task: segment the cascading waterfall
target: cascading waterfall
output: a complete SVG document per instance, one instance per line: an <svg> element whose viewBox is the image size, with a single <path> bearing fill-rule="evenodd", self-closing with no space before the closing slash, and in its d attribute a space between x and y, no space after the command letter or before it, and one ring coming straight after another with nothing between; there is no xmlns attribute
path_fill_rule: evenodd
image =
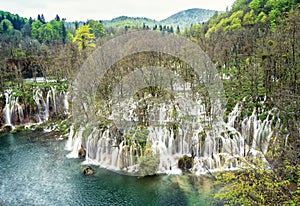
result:
<svg viewBox="0 0 300 206"><path fill-rule="evenodd" d="M13 116L17 116L20 124L24 124L24 114L23 109L19 103L19 98L17 97L13 99L15 100L13 102L12 100L12 105L14 105L14 106L11 111L12 115ZM15 113L17 114L14 114Z"/></svg>
<svg viewBox="0 0 300 206"><path fill-rule="evenodd" d="M68 102L68 93L66 92L60 92L57 96L56 88L51 86L47 93L46 98L44 98L43 93L39 88L36 90L33 97L38 108L38 115L39 123L41 123L47 121L50 117L50 113L52 113L56 115L59 113L66 114L68 114L69 107Z"/></svg>
<svg viewBox="0 0 300 206"><path fill-rule="evenodd" d="M13 94L12 90L7 90L4 92L5 96L6 102L5 106L3 110L4 116L5 124L10 125L19 124L23 124L24 122L24 115L23 110L20 104L19 103L18 97L14 97L14 92Z"/></svg>
<svg viewBox="0 0 300 206"><path fill-rule="evenodd" d="M56 104L57 106L56 101L56 89L54 87L50 87L52 95L53 105L53 109L54 113L57 113L57 107Z"/></svg>
<svg viewBox="0 0 300 206"><path fill-rule="evenodd" d="M68 99L69 93L67 92L63 92L62 91L61 96L63 96L63 104L65 111L64 112L65 114L69 114L69 103Z"/></svg>
<svg viewBox="0 0 300 206"><path fill-rule="evenodd" d="M178 91L175 95L175 100L163 101L165 102L158 101L156 97L147 96L140 100L131 99L122 101L115 108L109 118L113 123L100 127L96 125L81 126L76 133L74 126L69 136L68 147L71 152L70 157L78 157L78 151L82 146L86 151L86 162L96 164L107 168L129 172L138 172L140 160L149 148L159 159L158 173L180 173L178 166L179 159L186 155L193 158L193 166L190 170L196 174L201 174L216 170L231 170L243 165L243 163L240 159L249 155L261 157L267 152L269 141L272 135L272 123L274 118L270 111L268 116L263 120L259 119L259 114L255 109L251 116L242 117L242 104L237 104L229 115L226 122L222 119L212 123L211 117L207 112L207 105L200 100L194 101L188 101L193 98L190 93ZM92 130L89 134L83 135L85 130Z"/></svg>
<svg viewBox="0 0 300 206"><path fill-rule="evenodd" d="M45 102L42 91L38 88L35 92L33 96L33 98L38 108L38 123L41 123L47 121L49 117L49 106L50 90L48 92L46 98L46 102Z"/></svg>
<svg viewBox="0 0 300 206"><path fill-rule="evenodd" d="M11 90L6 90L4 94L5 94L6 103L3 111L4 113L5 124L11 125L11 103L10 105L11 101L11 95L10 97Z"/></svg>
<svg viewBox="0 0 300 206"><path fill-rule="evenodd" d="M57 115L58 114L69 114L68 111L69 107L68 102L68 93L63 91L57 93L56 88L51 86L50 89L45 92L43 92L40 88L36 88L33 92L33 96L32 97L34 101L34 105L26 106L26 102L20 97L16 96L12 89L5 90L4 94L5 98L5 106L3 110L3 115L5 124L14 126L26 124L30 123L42 123L48 120L53 114Z"/></svg>

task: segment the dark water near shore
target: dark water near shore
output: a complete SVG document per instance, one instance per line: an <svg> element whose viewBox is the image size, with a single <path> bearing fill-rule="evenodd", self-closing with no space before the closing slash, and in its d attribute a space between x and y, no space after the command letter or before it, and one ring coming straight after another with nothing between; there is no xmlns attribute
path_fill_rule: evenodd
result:
<svg viewBox="0 0 300 206"><path fill-rule="evenodd" d="M42 133L34 132L35 133L17 134L0 134L0 205L85 205L141 205L145 206L166 205L207 205L212 182L207 178L190 175L179 176L173 175L167 175L143 178L121 175L104 169L98 168L94 176L87 177L81 174L81 161L77 159L66 159L67 151L64 151L65 141L57 141L53 138Z"/></svg>

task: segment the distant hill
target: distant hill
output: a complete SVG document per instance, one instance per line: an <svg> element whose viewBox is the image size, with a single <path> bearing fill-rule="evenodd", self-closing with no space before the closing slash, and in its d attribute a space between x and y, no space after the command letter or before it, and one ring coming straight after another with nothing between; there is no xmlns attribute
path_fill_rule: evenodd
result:
<svg viewBox="0 0 300 206"><path fill-rule="evenodd" d="M103 25L106 27L120 27L131 26L140 27L144 24L149 25L147 26L152 27L156 24L159 24L159 22L155 20L147 18L135 17L120 16L120 17L115 18L111 20L106 20L102 21Z"/></svg>
<svg viewBox="0 0 300 206"><path fill-rule="evenodd" d="M205 22L209 20L217 11L213 10L209 10L203 9L193 8L195 9L190 9L179 12L159 22L162 24L167 25L169 25L175 27L178 25L182 29L187 27L188 28L189 28L191 24L196 24Z"/></svg>
<svg viewBox="0 0 300 206"><path fill-rule="evenodd" d="M105 27L120 27L131 26L142 27L144 23L145 24L151 28L155 25L160 25L173 26L174 28L178 26L181 28L179 29L184 29L185 27L189 28L191 24L195 24L205 22L209 20L217 11L213 10L200 9L194 8L195 9L190 9L182 11L179 12L161 21L157 21L152 19L147 18L133 17L122 16L115 18L111 20L107 20L103 21L103 23Z"/></svg>

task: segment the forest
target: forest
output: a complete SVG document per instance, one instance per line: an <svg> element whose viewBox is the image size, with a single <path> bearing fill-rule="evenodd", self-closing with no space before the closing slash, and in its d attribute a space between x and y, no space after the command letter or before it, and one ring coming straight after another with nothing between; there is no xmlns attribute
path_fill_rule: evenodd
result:
<svg viewBox="0 0 300 206"><path fill-rule="evenodd" d="M66 92L83 63L94 50L119 35L142 30L152 30L173 35L181 35L200 46L213 62L222 78L226 96L226 110L224 120L234 108L238 102L243 105L242 115L234 122L242 121L242 116L249 116L255 111L274 111L270 117L267 112L261 112L258 117L261 121L274 118L272 125L274 133L270 141L268 151L264 156L268 164L261 159L249 156L243 160L247 165L235 171L213 174L216 184L225 188L212 196L221 205L299 205L300 199L300 77L300 0L236 0L231 9L222 13L216 12L208 21L180 29L180 24L176 27L160 24L148 26L146 21L128 25L124 23L117 26L106 27L100 20L89 20L85 22L68 22L58 15L52 20L46 21L42 13L36 18L26 18L0 10L0 94L4 93L7 89L12 89L15 98L22 102L22 106L28 108L27 116L39 108L32 106L35 100L30 96L32 85L38 84L34 79L31 86L25 80L31 78L43 77L47 80L55 80L56 83L47 82L43 87L54 86ZM132 64L128 68L134 67L135 58L141 60L140 64L149 65L153 58L160 58L160 64L172 67L167 63L175 60L166 55L148 53L140 54L136 57L130 56L114 65L114 70L118 70L118 65ZM58 109L48 118L55 121L66 119L66 115L57 115ZM113 74L108 73L106 85L116 81L117 77ZM6 102L5 95L0 95L0 111L4 110ZM0 116L0 126L5 126L5 118ZM110 92L104 88L103 96ZM181 62L183 68L189 68ZM275 125L280 120L280 127ZM191 74L185 78L193 78Z"/></svg>

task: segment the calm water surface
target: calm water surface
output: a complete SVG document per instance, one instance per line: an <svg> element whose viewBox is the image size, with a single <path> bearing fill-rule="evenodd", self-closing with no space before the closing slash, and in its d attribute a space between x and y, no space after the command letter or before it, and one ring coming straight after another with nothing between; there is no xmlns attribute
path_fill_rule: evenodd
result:
<svg viewBox="0 0 300 206"><path fill-rule="evenodd" d="M98 168L94 176L87 177L81 174L81 161L77 159L66 159L67 151L63 150L66 141L58 141L41 133L35 132L34 133L18 134L0 134L0 205L61 205L65 206L70 205L127 205L157 206L174 205L207 205L211 183L207 178L188 175L183 176L169 175L143 178L121 175L104 169Z"/></svg>

